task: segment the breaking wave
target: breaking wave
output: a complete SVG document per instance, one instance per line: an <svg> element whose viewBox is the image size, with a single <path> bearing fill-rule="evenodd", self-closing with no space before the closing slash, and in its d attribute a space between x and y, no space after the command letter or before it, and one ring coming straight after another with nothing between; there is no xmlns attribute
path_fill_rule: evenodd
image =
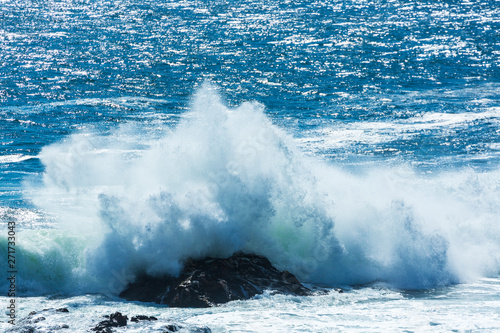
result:
<svg viewBox="0 0 500 333"><path fill-rule="evenodd" d="M109 135L82 133L73 135L63 142L46 146L39 156L45 167L42 186L31 185L32 200L39 208L56 216L60 227L56 229L26 230L19 234L18 266L21 291L30 294L59 291L65 293L98 292L116 294L141 271L156 275L178 273L187 258L226 257L239 250L267 256L279 269L287 269L304 281L329 285L351 285L382 281L398 288L428 288L500 273L500 171L451 170L431 175L422 175L406 166L383 168L372 167L361 174L350 172L314 156L309 156L300 151L294 138L271 122L260 103L245 103L234 109L225 107L213 85L205 84L196 93L191 108L174 129L161 139L153 138L133 124L122 126ZM0 247L6 247L6 239L2 239Z"/></svg>

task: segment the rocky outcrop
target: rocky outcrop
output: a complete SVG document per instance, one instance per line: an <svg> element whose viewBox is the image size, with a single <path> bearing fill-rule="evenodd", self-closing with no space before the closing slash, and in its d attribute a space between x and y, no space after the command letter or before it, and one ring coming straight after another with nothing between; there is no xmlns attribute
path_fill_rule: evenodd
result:
<svg viewBox="0 0 500 333"><path fill-rule="evenodd" d="M27 316L21 319L17 322L10 328L4 332L17 333L27 333L43 331L46 332L55 332L60 330L64 331L68 331L70 325L63 323L65 324L58 324L54 323L54 320L46 320L49 318L57 317L59 321L66 322L69 318L65 315L70 311L66 308L59 308L57 309L52 308L48 309L44 309L39 311L34 311L30 312Z"/></svg>
<svg viewBox="0 0 500 333"><path fill-rule="evenodd" d="M140 277L126 288L119 296L131 301L154 302L160 304L166 304L172 307L208 307L235 300L243 300L248 299L269 289L278 293L298 295L308 295L312 292L300 283L294 275L287 271L279 271L270 263L268 259L257 255L240 253L225 259L211 258L200 260L189 260L186 264L179 277L153 277L145 275Z"/></svg>
<svg viewBox="0 0 500 333"><path fill-rule="evenodd" d="M52 308L38 311L33 311L5 331L11 333L61 332L98 332L103 333L126 332L129 330L135 332L139 331L146 332L162 332L169 333L173 332L182 333L211 333L210 328L203 326L197 326L181 322L175 322L169 319L160 319L153 316L139 315L132 316L129 320L127 315L117 312L107 315L101 316L101 321L96 324L98 320L88 317L82 321L87 322L92 325L87 328L83 328L82 323L78 323L79 327L75 327L73 321L77 318L81 321L81 314L75 315L71 313L67 308Z"/></svg>
<svg viewBox="0 0 500 333"><path fill-rule="evenodd" d="M127 316L123 316L120 312L116 312L108 316L104 316L109 319L107 319L101 322L91 330L100 333L110 333L112 332L112 328L117 327L122 327L127 325L128 318Z"/></svg>
<svg viewBox="0 0 500 333"><path fill-rule="evenodd" d="M158 320L157 318L153 316L138 315L131 318L132 323L133 322L146 321L154 321Z"/></svg>
<svg viewBox="0 0 500 333"><path fill-rule="evenodd" d="M113 329L118 327L123 328L128 325L128 317L119 312L112 313L114 314L103 316L107 319L100 322L93 328L90 330L99 333L112 333L116 331ZM209 333L212 331L207 327L200 327L177 323L169 323L159 327L155 331L163 332L167 333L172 332L188 332L193 333L197 332L204 333ZM137 315L132 317L130 321L133 323L137 323L141 321L157 321L158 319L153 316ZM151 329L144 327L142 329L146 330Z"/></svg>

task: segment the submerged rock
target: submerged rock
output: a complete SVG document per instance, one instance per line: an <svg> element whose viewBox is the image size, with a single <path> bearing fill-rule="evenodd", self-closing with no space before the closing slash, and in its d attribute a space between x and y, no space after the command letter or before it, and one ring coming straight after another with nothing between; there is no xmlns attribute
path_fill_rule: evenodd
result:
<svg viewBox="0 0 500 333"><path fill-rule="evenodd" d="M93 328L92 327L92 331L99 332L106 332L104 333L112 332L111 328L116 327L122 327L127 325L128 318L127 316L123 316L120 312L116 312L108 316L105 316L108 320L101 321L98 325Z"/></svg>
<svg viewBox="0 0 500 333"><path fill-rule="evenodd" d="M157 319L157 318L153 316L138 315L131 318L132 323L133 322L146 321L156 321Z"/></svg>
<svg viewBox="0 0 500 333"><path fill-rule="evenodd" d="M176 332L183 333L181 332L198 333L211 333L212 331L207 327L206 327L184 326L179 324L170 324L163 327L161 332L168 333Z"/></svg>
<svg viewBox="0 0 500 333"><path fill-rule="evenodd" d="M130 301L154 302L160 304L166 304L172 307L208 307L235 300L243 300L248 299L267 290L272 290L280 293L298 295L310 295L312 291L303 286L294 275L287 271L279 271L264 257L251 254L243 254L239 253L225 259L208 258L201 260L191 260L187 262L179 277L167 277L158 278L145 275L140 277L133 283L127 286L119 296Z"/></svg>
<svg viewBox="0 0 500 333"><path fill-rule="evenodd" d="M25 317L21 319L14 325L4 332L17 333L58 332L92 332L109 333L133 331L134 332L164 332L193 333L197 332L204 333L211 333L210 328L203 326L197 326L181 322L175 322L169 319L163 319L152 316L142 315L134 315L128 321L128 316L118 312L113 313L109 315L100 316L100 319L91 318L91 316L83 319L79 313L75 318L66 307L57 309L51 308L31 312ZM60 322L67 322L76 321L84 320L72 327L70 325Z"/></svg>
<svg viewBox="0 0 500 333"><path fill-rule="evenodd" d="M55 332L61 330L65 331L69 328L69 324L58 324L54 323L54 317L55 317L62 321L68 320L68 316L64 315L70 311L66 308L60 308L58 309L50 308L37 311L33 311L29 313L26 317L22 318L18 321L10 328L4 331L6 332L17 333L46 332ZM50 317L53 320L46 320Z"/></svg>
<svg viewBox="0 0 500 333"><path fill-rule="evenodd" d="M118 312L112 314L103 316L108 319L100 322L90 331L103 333L126 332L129 327L136 332L139 327L141 331L147 332L151 331L160 332L180 332L193 333L197 332L204 333L209 333L212 331L207 327L194 326L182 323L178 323L169 321L161 321L159 325L140 325L146 322L155 322L159 319L153 316L139 315L132 316L130 320L130 325L128 325L128 316Z"/></svg>

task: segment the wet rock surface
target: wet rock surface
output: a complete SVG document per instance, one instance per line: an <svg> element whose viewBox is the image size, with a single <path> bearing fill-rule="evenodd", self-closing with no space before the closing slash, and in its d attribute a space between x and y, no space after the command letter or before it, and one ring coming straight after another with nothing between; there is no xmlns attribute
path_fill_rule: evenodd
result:
<svg viewBox="0 0 500 333"><path fill-rule="evenodd" d="M114 314L103 316L107 319L100 322L95 327L90 330L92 331L102 333L112 333L118 331L115 329L119 328L120 332L128 329L128 325L145 321L151 322L158 321L158 318L153 316L139 315L132 316L129 324L128 317L119 312L112 313ZM178 332L180 333L185 332L194 333L198 332L203 333L211 333L210 329L206 327L200 327L182 323L168 322L157 327L147 326L143 326L140 330L155 332ZM136 325L135 329L137 329Z"/></svg>
<svg viewBox="0 0 500 333"><path fill-rule="evenodd" d="M160 304L166 304L172 307L208 307L235 300L243 300L248 299L267 290L271 290L280 293L304 296L312 294L311 290L302 285L294 275L287 271L279 271L264 257L251 254L244 254L240 253L224 259L210 258L199 260L191 260L187 262L179 277L164 277L158 278L145 275L140 277L133 283L127 286L119 296L130 301L153 302Z"/></svg>
<svg viewBox="0 0 500 333"><path fill-rule="evenodd" d="M68 313L70 311L66 308L49 308L51 309L46 309L35 311L30 312L26 317L19 319L14 326L4 332L29 333L34 332L38 332L44 329L47 331L53 332L61 330L67 330L69 327L69 325L65 323L61 324L48 323L47 318L55 316L64 322L67 318L61 315Z"/></svg>
<svg viewBox="0 0 500 333"><path fill-rule="evenodd" d="M135 315L129 320L127 315L117 312L108 315L100 316L99 320L105 318L96 324L97 320L94 318L88 318L89 324L93 322L90 327L84 328L82 326L76 327L71 324L72 315L71 311L66 308L50 309L39 310L30 312L27 316L21 319L12 327L4 332L17 333L56 332L99 332L103 333L126 332L130 330L133 332L141 331L146 332L155 332L202 333L211 333L210 328L203 326L198 326L166 319L159 319L153 316L139 315Z"/></svg>
<svg viewBox="0 0 500 333"><path fill-rule="evenodd" d="M133 322L146 321L156 321L157 319L157 318L153 316L138 315L131 318L132 323Z"/></svg>
<svg viewBox="0 0 500 333"><path fill-rule="evenodd" d="M127 325L128 317L123 315L119 312L115 312L115 313L105 317L109 319L102 321L98 324L98 325L91 329L93 331L101 333L103 332L105 333L112 332L112 328L117 327L122 327Z"/></svg>

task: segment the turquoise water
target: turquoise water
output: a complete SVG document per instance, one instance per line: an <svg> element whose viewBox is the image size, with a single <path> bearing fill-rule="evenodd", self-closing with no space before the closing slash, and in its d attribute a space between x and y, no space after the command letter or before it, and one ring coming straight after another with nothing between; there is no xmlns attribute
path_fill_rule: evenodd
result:
<svg viewBox="0 0 500 333"><path fill-rule="evenodd" d="M397 326L398 320L410 320L403 308L444 298L456 310L474 287L483 290L485 307L470 310L487 314L498 304L497 288L500 266L500 1L184 1L0 1L0 218L3 224L15 220L18 232L18 289L28 307L55 300L51 297L85 298L84 312L108 297L116 307L131 305L115 299L119 290L139 272L176 274L187 257L226 256L240 250L266 255L278 268L290 270L305 282L335 287L372 286L347 292L345 310L367 311L387 293L399 301L390 303L391 311L402 311L386 329L415 329L428 313L426 309L408 326ZM302 300L294 313L287 298L276 298L285 310L299 319L279 328L290 331L302 329L304 321L321 330L323 300ZM471 326L463 322L453 327L454 313L444 315L447 329L496 329L484 316ZM245 323L222 314L218 330L241 331ZM346 329L384 329L345 314ZM252 315L261 316L275 299L265 298L249 305ZM353 308L375 289L377 295L366 309ZM199 314L178 312L178 318L189 321ZM317 309L317 316L305 318L302 309ZM427 290L430 294L413 298L410 290ZM3 232L0 248L7 252L7 231ZM271 319L257 330L273 330ZM372 316L384 318L381 306ZM327 299L330 311L339 303ZM236 304L233 310L239 313L246 305Z"/></svg>

